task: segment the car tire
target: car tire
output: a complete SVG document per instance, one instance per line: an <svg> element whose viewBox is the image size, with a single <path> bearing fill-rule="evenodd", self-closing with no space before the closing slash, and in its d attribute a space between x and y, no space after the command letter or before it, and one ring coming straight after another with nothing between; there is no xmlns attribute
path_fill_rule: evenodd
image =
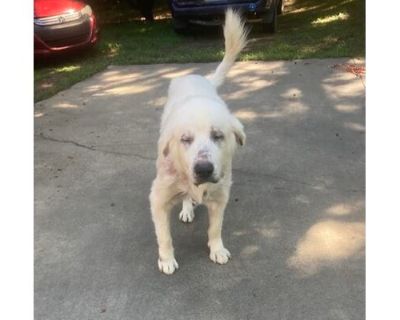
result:
<svg viewBox="0 0 400 320"><path fill-rule="evenodd" d="M265 32L270 33L276 33L278 29L278 13L277 6L275 6L271 14L267 17L269 21L263 23L263 28Z"/></svg>
<svg viewBox="0 0 400 320"><path fill-rule="evenodd" d="M174 31L179 34L187 34L188 32L189 24L186 20L175 18L172 19L173 27Z"/></svg>
<svg viewBox="0 0 400 320"><path fill-rule="evenodd" d="M279 15L283 14L284 10L284 0L279 0L277 6L277 14Z"/></svg>

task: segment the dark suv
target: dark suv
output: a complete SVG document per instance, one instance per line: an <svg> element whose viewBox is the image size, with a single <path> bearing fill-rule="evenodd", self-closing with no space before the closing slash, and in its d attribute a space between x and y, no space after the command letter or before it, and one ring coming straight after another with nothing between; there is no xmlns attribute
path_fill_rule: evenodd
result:
<svg viewBox="0 0 400 320"><path fill-rule="evenodd" d="M174 28L176 32L185 32L190 24L207 25L219 25L223 23L224 19L224 13L228 7L239 10L246 18L248 22L262 23L265 31L273 33L277 31L277 16L283 12L284 0L170 0L170 6L173 19Z"/></svg>

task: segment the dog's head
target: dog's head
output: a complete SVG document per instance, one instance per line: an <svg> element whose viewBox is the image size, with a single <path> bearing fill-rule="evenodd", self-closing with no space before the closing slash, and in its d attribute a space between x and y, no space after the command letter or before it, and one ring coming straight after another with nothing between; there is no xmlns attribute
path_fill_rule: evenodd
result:
<svg viewBox="0 0 400 320"><path fill-rule="evenodd" d="M197 101L181 108L168 125L160 141L160 151L163 157L167 159L173 166L174 170L194 184L199 185L203 183L216 183L225 176L226 170L230 168L232 158L236 145L244 145L245 141L245 134L242 125L237 118L232 115L225 106L217 105L215 101L204 103L204 101Z"/></svg>

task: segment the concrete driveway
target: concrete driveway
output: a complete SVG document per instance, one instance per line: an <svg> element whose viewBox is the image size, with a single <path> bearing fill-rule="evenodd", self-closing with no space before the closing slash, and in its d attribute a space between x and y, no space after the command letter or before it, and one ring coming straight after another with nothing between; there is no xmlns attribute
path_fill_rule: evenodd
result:
<svg viewBox="0 0 400 320"><path fill-rule="evenodd" d="M224 242L234 257L226 266L215 265L208 258L206 231L208 219L204 208L199 208L194 224L186 225L178 221L177 208L172 223L176 256L181 268L172 276L163 275L156 269L157 247L149 210L148 193L155 171L156 145L160 117L170 78L187 73L208 74L217 64L156 65L112 67L35 106L35 319L228 319L306 320L323 319L365 319L364 199L365 185L365 88L362 80L344 69L332 66L355 61L341 59L280 62L245 62L236 64L220 92L245 126L248 144L237 153L234 165L234 183L224 225Z"/></svg>

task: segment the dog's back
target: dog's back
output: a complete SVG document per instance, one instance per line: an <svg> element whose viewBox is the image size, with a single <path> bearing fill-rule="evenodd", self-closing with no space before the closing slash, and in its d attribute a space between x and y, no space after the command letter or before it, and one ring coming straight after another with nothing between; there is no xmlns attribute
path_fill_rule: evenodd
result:
<svg viewBox="0 0 400 320"><path fill-rule="evenodd" d="M179 112L179 108L182 108L188 105L189 100L194 98L211 99L217 100L223 103L223 102L219 97L216 90L215 86L208 80L204 77L199 75L188 75L186 76L180 77L172 80L169 89L168 96L168 100L166 105L164 111L161 123L161 132L165 124L165 123L172 113Z"/></svg>
<svg viewBox="0 0 400 320"><path fill-rule="evenodd" d="M219 97L216 90L224 81L227 74L233 65L237 57L246 44L247 31L239 14L231 9L227 9L224 28L225 48L225 52L224 57L214 73L205 77L198 75L188 75L176 78L171 81L168 94L168 100L165 107L161 123L161 131L162 131L168 118L177 106L182 106L186 100L197 97L201 97L220 101L222 105L226 105Z"/></svg>
<svg viewBox="0 0 400 320"><path fill-rule="evenodd" d="M172 80L169 89L169 94L168 92L169 99L172 102L179 100L183 100L191 96L196 96L213 97L217 96L216 87L206 78L202 76L198 75L189 75L181 77Z"/></svg>

